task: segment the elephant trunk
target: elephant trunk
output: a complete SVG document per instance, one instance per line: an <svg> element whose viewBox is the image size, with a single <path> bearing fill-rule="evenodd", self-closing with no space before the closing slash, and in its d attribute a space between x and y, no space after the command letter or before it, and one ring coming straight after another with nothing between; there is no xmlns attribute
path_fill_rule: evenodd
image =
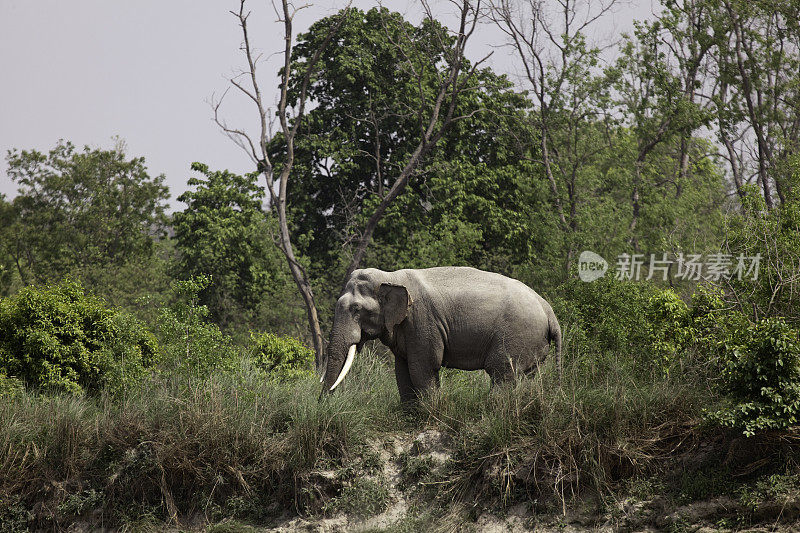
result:
<svg viewBox="0 0 800 533"><path fill-rule="evenodd" d="M358 324L344 313L337 312L333 328L321 379L323 386L323 392L332 391L341 383L349 371L353 363L357 346L361 337L361 331Z"/></svg>

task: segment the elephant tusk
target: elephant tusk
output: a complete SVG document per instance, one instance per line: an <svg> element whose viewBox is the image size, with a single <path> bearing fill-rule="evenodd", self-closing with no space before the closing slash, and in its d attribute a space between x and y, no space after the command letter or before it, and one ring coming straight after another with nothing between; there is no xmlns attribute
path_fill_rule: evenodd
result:
<svg viewBox="0 0 800 533"><path fill-rule="evenodd" d="M328 358L327 354L326 354L323 359L320 369L321 369L320 382L321 384L324 380L325 375L327 368Z"/></svg>
<svg viewBox="0 0 800 533"><path fill-rule="evenodd" d="M356 350L356 345L354 344L350 346L347 357L341 371L337 379L334 383L329 390L332 391L341 383L349 371L353 363Z"/></svg>

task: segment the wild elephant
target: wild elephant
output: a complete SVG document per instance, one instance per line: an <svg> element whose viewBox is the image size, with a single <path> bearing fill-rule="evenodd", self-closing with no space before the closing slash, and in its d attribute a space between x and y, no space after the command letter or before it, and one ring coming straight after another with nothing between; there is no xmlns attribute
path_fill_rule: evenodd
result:
<svg viewBox="0 0 800 533"><path fill-rule="evenodd" d="M438 267L418 270L409 269L387 272L376 269L361 269L353 272L336 304L334 321L322 370L323 391L332 391L341 383L350 369L356 354L367 340L378 339L394 353L396 379L401 398L405 403L439 386L439 369L443 367L471 370L485 369L494 384L514 379L517 374L535 371L548 354L551 341L555 344L556 363L559 369L562 337L559 324L550 305L533 290L521 282L498 274L467 267Z"/></svg>

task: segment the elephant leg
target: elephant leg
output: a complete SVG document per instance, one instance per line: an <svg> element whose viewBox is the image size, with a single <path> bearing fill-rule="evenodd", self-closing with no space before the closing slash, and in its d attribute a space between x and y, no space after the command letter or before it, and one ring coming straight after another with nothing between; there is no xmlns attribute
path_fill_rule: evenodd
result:
<svg viewBox="0 0 800 533"><path fill-rule="evenodd" d="M443 346L434 346L420 352L422 355L409 361L409 373L413 387L417 395L426 394L438 390L440 383L439 369L441 368L441 364L443 352Z"/></svg>
<svg viewBox="0 0 800 533"><path fill-rule="evenodd" d="M401 366L396 366L398 385L401 391L401 397L405 399L403 391L404 387L410 388L413 392L415 398L438 389L439 385L439 370L442 365L444 346L443 340L439 338L424 337L407 340L405 344L407 358L396 358L396 361L402 361L404 372L400 372ZM406 375L409 382L404 381ZM400 380L402 375L404 379Z"/></svg>
<svg viewBox="0 0 800 533"><path fill-rule="evenodd" d="M417 395L412 382L409 372L408 363L406 359L395 355L395 372L397 384L402 403L406 403L413 402L416 398Z"/></svg>
<svg viewBox="0 0 800 533"><path fill-rule="evenodd" d="M433 392L439 388L440 380L438 369L431 368L426 366L422 368L417 368L410 371L410 375L415 393L419 396L419 395Z"/></svg>
<svg viewBox="0 0 800 533"><path fill-rule="evenodd" d="M502 346L500 349L496 348L491 351L486 357L485 370L490 377L492 386L508 382L513 382L516 378L517 374L526 369L519 368L519 358L515 358L505 349Z"/></svg>
<svg viewBox="0 0 800 533"><path fill-rule="evenodd" d="M412 403L422 395L437 389L439 385L439 369L441 368L444 349L443 339L427 337L421 338L409 334L403 340L403 349L399 354L395 352L395 372L398 389L403 403Z"/></svg>

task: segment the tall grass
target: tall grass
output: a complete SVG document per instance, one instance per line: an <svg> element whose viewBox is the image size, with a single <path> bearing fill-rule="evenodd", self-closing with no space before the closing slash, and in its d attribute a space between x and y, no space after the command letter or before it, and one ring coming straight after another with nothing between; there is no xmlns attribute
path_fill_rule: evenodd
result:
<svg viewBox="0 0 800 533"><path fill-rule="evenodd" d="M558 501L563 508L568 498L589 489L596 494L607 494L622 480L653 467L666 448L695 424L704 407L714 402L714 395L704 383L705 377L688 372L650 373L628 360L620 360L614 355L580 354L565 360L563 381L549 364L535 377L489 391L488 380L482 375L446 375L441 391L422 405L429 424L444 429L453 439L454 461L441 484L446 490L439 496L452 500L510 503L520 496L545 501Z"/></svg>
<svg viewBox="0 0 800 533"><path fill-rule="evenodd" d="M271 381L243 360L235 370L201 380L175 379L169 375L155 376L116 398L97 398L22 393L0 402L0 501L44 502L42 517L58 520L58 508L70 497L88 490L102 491L105 520L113 524L135 502L134 514L147 508L168 521L225 504L232 496L257 494L261 501L278 501L283 509L292 507L298 477L308 470L325 463L341 463L374 433L403 423L392 377L375 356L366 355L341 393L318 400L320 384L313 378L291 383Z"/></svg>
<svg viewBox="0 0 800 533"><path fill-rule="evenodd" d="M283 384L269 379L244 359L233 369L205 379L155 375L118 396L95 398L22 393L0 400L0 502L16 502L30 509L36 504L36 527L53 527L98 504L103 524L120 524L145 514L173 522L202 513L209 519L234 514L263 515L288 509L302 509L304 491L313 490L313 470L341 468L360 453L363 443L382 434L437 429L449 436L452 458L436 489L444 502L482 498L508 502L531 491L564 499L588 487L601 490L638 470L653 456L658 438L698 414L709 399L707 391L686 374L643 375L628 366L587 353L565 359L563 383L548 365L534 378L491 390L485 373L443 371L441 391L421 401L415 414L402 410L391 367L376 350L364 350L338 392L318 400L321 385L313 378Z"/></svg>

